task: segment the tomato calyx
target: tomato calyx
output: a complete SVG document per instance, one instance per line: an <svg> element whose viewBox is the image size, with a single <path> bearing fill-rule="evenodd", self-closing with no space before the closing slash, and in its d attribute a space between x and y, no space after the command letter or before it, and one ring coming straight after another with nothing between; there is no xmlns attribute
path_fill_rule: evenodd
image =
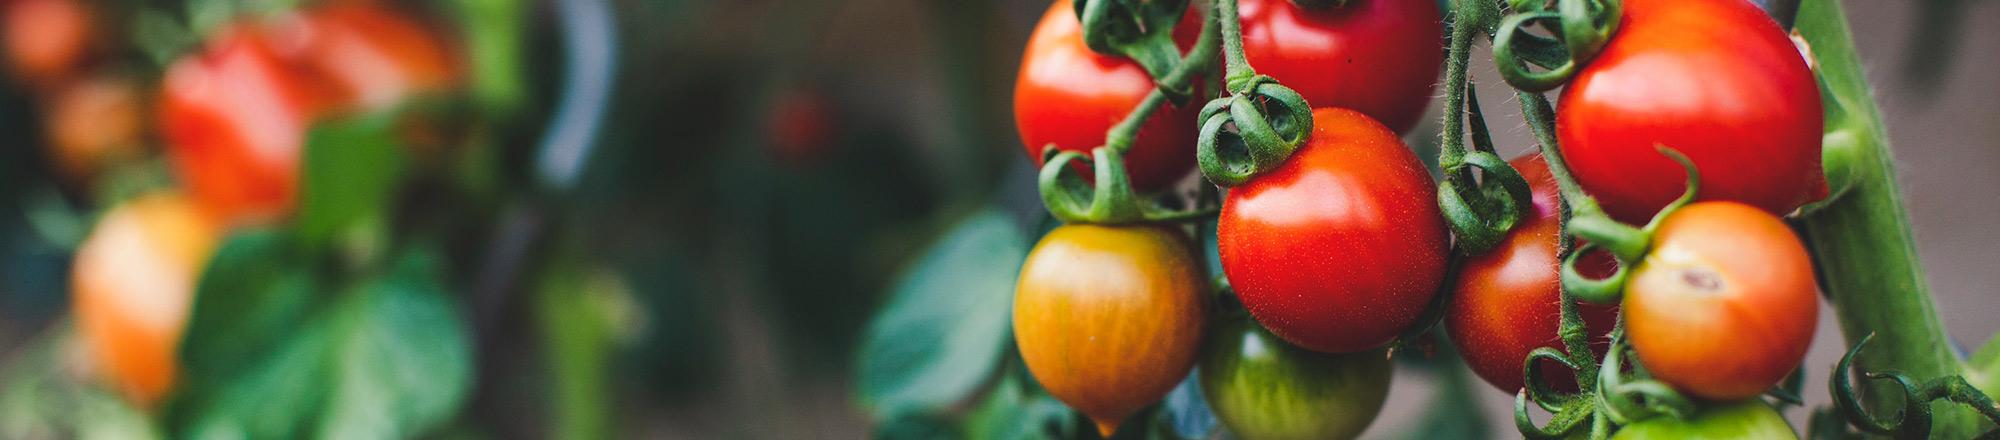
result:
<svg viewBox="0 0 2000 440"><path fill-rule="evenodd" d="M1832 392L1837 409L1848 424L1866 433L1904 438L1926 438L1930 436L1932 424L1932 402L1944 400L1965 405L1976 410L1989 421L2000 424L2000 404L1968 382L1962 375L1952 375L1921 381L1895 370L1867 372L1852 364L1853 359L1876 334L1870 333L1859 340L1845 353L1829 375L1828 385ZM1860 402L1850 379L1850 375L1859 375L1871 380L1885 380L1894 382L1902 393L1904 405L1896 419L1886 421L1869 414ZM1986 433L1979 438L1990 438L2000 434L2000 428Z"/></svg>
<svg viewBox="0 0 2000 440"><path fill-rule="evenodd" d="M1197 163L1204 176L1217 186L1230 187L1242 184L1257 175L1277 167L1290 157L1313 131L1313 108L1302 95L1267 75L1258 74L1249 64L1243 48L1243 37L1237 2L1233 0L1215 1L1215 13L1210 15L1218 23L1225 61L1225 87L1231 94L1208 101L1198 116L1201 126L1196 146Z"/></svg>
<svg viewBox="0 0 2000 440"><path fill-rule="evenodd" d="M1507 83L1519 90L1537 93L1555 89L1573 77L1610 39L1615 32L1623 14L1620 0L1556 0L1552 10L1548 1L1509 1L1513 13L1501 21L1493 41L1494 58L1497 70ZM1552 32L1556 37L1548 37L1532 34L1526 28L1540 26Z"/></svg>
<svg viewBox="0 0 2000 440"><path fill-rule="evenodd" d="M1183 63L1182 55L1174 40L1172 30L1189 8L1189 0L1138 1L1134 0L1077 0L1073 4L1080 23L1085 44L1093 51L1107 55L1124 56L1139 64L1176 105L1185 104L1192 95L1192 88L1186 83L1171 85L1164 80Z"/></svg>
<svg viewBox="0 0 2000 440"><path fill-rule="evenodd" d="M1684 155L1668 146L1656 146L1657 151L1680 164L1687 174L1686 187L1682 195L1659 212L1643 227L1635 227L1613 220L1585 196L1582 202L1572 205L1572 217L1565 225L1566 233L1587 241L1565 258L1561 267L1561 281L1563 288L1585 301L1598 304L1617 303L1634 268L1642 262L1651 245L1653 235L1663 221L1684 206L1692 203L1699 191L1701 179L1699 169ZM1619 262L1611 275L1601 278L1585 276L1578 266L1584 255L1601 250L1608 253Z"/></svg>

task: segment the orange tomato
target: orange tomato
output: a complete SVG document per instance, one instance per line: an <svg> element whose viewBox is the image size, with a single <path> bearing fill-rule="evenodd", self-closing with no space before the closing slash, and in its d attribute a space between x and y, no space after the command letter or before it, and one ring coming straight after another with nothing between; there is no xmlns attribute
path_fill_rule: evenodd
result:
<svg viewBox="0 0 2000 440"><path fill-rule="evenodd" d="M92 31L93 13L78 0L15 0L4 4L4 11L0 11L0 20L4 20L4 26L0 26L0 36L4 36L5 50L13 73L31 82L46 85L74 73L85 61L94 38Z"/></svg>
<svg viewBox="0 0 2000 440"><path fill-rule="evenodd" d="M111 163L140 155L142 128L142 109L139 86L130 79L116 76L98 76L83 79L60 88L49 100L44 123L50 156L61 175L73 182L81 183L96 175Z"/></svg>
<svg viewBox="0 0 2000 440"><path fill-rule="evenodd" d="M1115 227L1091 225L1067 225L1049 232L1028 256L1018 280L1012 320L1018 347L1029 372L1055 397L1093 419L1101 433L1109 437L1124 419L1161 398L1189 374L1201 346L1206 309L1205 286L1188 240L1176 231L1154 227Z"/></svg>
<svg viewBox="0 0 2000 440"><path fill-rule="evenodd" d="M305 33L300 60L341 92L339 101L343 106L364 109L379 109L402 102L413 96L445 89L453 85L455 78L454 61L443 40L413 18L382 7L359 4L345 4L308 11L288 22L299 27L291 30Z"/></svg>
<svg viewBox="0 0 2000 440"><path fill-rule="evenodd" d="M104 379L138 405L151 406L173 389L177 374L176 355L190 310L197 280L219 240L219 229L189 200L177 193L153 193L119 204L108 211L76 253L72 271L72 297L80 338Z"/></svg>

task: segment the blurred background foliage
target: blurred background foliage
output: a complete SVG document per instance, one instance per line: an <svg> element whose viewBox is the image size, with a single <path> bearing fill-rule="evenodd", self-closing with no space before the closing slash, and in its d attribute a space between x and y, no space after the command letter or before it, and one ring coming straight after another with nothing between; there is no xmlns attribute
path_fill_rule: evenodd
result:
<svg viewBox="0 0 2000 440"><path fill-rule="evenodd" d="M599 438L1032 438L1089 435L1082 420L1038 388L1013 351L1007 312L1020 259L1050 223L1033 191L1032 170L1019 156L1008 108L1019 49L1045 3L992 1L568 0L0 0L0 14L21 15L22 4L62 3L86 10L87 60L56 74L14 67L0 89L0 438L288 437ZM201 50L219 28L337 5L379 7L412 17L450 48L455 88L313 124L301 152L302 208L277 222L229 231L201 274L176 356L182 379L161 405L138 404L107 383L77 334L72 304L76 251L106 210L151 188L182 186L155 113L168 65ZM1488 419L1445 343L1428 354L1401 357L1399 392L1373 436L1471 438L1509 431ZM128 80L139 103L122 108L137 125L129 152L112 160L78 159L60 147L58 91L105 76ZM1892 90L1937 97L1968 26L1970 0L1918 1L1907 50L1882 62L1910 66ZM1204 438L1221 435L1191 381L1152 411L1146 438ZM54 35L10 19L4 30L9 60L25 52L10 40ZM567 151L586 159L572 182L550 158ZM88 133L107 130L115 111L84 116ZM1419 149L1435 142L1435 121L1409 136ZM398 128L411 118L428 122L430 135L414 136ZM609 89L601 101L575 97ZM1392 419L1436 420L1407 427Z"/></svg>

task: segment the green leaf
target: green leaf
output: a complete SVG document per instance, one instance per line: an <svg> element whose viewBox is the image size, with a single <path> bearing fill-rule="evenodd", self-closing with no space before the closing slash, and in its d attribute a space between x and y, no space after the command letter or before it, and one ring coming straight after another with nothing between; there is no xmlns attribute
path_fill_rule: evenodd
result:
<svg viewBox="0 0 2000 440"><path fill-rule="evenodd" d="M307 430L325 400L330 353L341 336L330 319L323 312L319 319L313 320L285 338L284 344L265 354L258 361L212 386L192 389L178 403L170 420L181 422L176 437L202 439L277 438L299 438Z"/></svg>
<svg viewBox="0 0 2000 440"><path fill-rule="evenodd" d="M403 438L425 433L456 415L470 388L472 354L464 322L437 277L435 257L421 251L402 257L387 277L363 285L350 293L333 318L344 331L332 364L332 390L319 426L321 438Z"/></svg>
<svg viewBox="0 0 2000 440"><path fill-rule="evenodd" d="M383 213L390 203L405 166L403 156L393 132L394 113L387 113L319 124L308 133L303 153L298 232L307 244L321 244L327 242L359 221Z"/></svg>
<svg viewBox="0 0 2000 440"><path fill-rule="evenodd" d="M1004 376L980 404L968 416L964 424L965 438L975 440L1021 440L1075 438L1080 426L1070 409L1040 389L1024 383L1018 375L1010 374Z"/></svg>
<svg viewBox="0 0 2000 440"><path fill-rule="evenodd" d="M965 400L993 377L1009 344L1010 314L1015 278L1027 251L1019 227L998 211L983 211L963 221L923 254L895 283L890 300L865 330L858 370L861 398L877 420L887 420L906 412L942 409Z"/></svg>
<svg viewBox="0 0 2000 440"><path fill-rule="evenodd" d="M309 313L315 299L315 284L310 272L292 250L282 234L271 230L250 230L232 235L218 249L201 275L180 352L186 381L196 387L235 380L239 372L265 357L296 332Z"/></svg>

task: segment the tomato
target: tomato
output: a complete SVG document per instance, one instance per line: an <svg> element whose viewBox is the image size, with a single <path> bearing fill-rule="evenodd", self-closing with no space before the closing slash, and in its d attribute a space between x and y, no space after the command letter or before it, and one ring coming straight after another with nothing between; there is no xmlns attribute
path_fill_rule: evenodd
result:
<svg viewBox="0 0 2000 440"><path fill-rule="evenodd" d="M1823 117L1818 84L1795 45L1765 12L1743 0L1627 0L1620 28L1603 50L1574 77L1563 93L1557 115L1557 129L1565 157L1578 180L1615 219L1642 224L1683 192L1685 177L1682 166L1655 150L1659 144L1676 149L1692 160L1702 173L1700 199L1741 201L1780 215L1826 195L1820 157Z"/></svg>
<svg viewBox="0 0 2000 440"><path fill-rule="evenodd" d="M1225 318L1209 342L1199 371L1202 388L1213 412L1236 437L1247 440L1274 439L1319 439L1354 438L1364 431L1380 412L1390 388L1393 366L1382 350L1343 354L1319 353L1292 346L1245 318Z"/></svg>
<svg viewBox="0 0 2000 440"><path fill-rule="evenodd" d="M1655 233L1652 250L1635 269L1627 286L1623 305L1628 339L1645 368L1660 380L1688 394L1712 400L1734 400L1758 396L1779 382L1801 362L1814 334L1818 307L1810 256L1792 230L1777 217L1749 205L1733 202L1703 202L1688 205L1666 217Z"/></svg>
<svg viewBox="0 0 2000 440"><path fill-rule="evenodd" d="M454 61L443 40L411 17L376 5L350 3L310 11L285 22L284 31L300 32L305 41L298 57L306 66L319 72L335 88L341 90L338 102L344 106L378 110L404 101L410 97L451 87L456 79Z"/></svg>
<svg viewBox="0 0 2000 440"><path fill-rule="evenodd" d="M1348 108L1366 114L1398 132L1408 131L1420 119L1433 94L1442 65L1444 44L1440 13L1436 2L1425 0L1353 0L1340 7L1311 10L1301 9L1287 0L1241 0L1239 10L1246 59L1259 73L1268 75L1300 93L1312 106Z"/></svg>
<svg viewBox="0 0 2000 440"><path fill-rule="evenodd" d="M1453 288L1454 296L1445 318L1448 334L1470 368L1481 378L1503 391L1512 392L1523 388L1523 362L1532 350L1543 347L1565 350L1557 333L1560 322L1560 282L1557 249L1561 231L1559 198L1555 180L1539 155L1529 155L1510 162L1532 186L1534 203L1522 222L1488 252L1464 260ZM1615 324L1616 307L1583 304L1581 310L1595 350L1601 353L1609 347L1606 336ZM1543 360L1543 381L1563 389L1574 389L1573 375L1553 361ZM1595 262L1608 272L1612 263L1606 258ZM1583 258L1605 255L1597 252Z"/></svg>
<svg viewBox="0 0 2000 440"><path fill-rule="evenodd" d="M771 105L766 115L769 127L772 156L779 162L790 166L805 167L822 162L830 152L838 126L834 118L836 111L831 100L824 92L812 87L797 87L781 94Z"/></svg>
<svg viewBox="0 0 2000 440"><path fill-rule="evenodd" d="M176 354L188 316L198 275L219 242L217 227L189 200L175 193L152 193L114 206L100 221L76 253L72 271L72 293L79 336L104 378L137 404L151 405L173 389L177 373Z"/></svg>
<svg viewBox="0 0 2000 440"><path fill-rule="evenodd" d="M173 162L195 199L220 219L228 222L273 220L289 213L294 203L301 149L311 118L323 110L331 100L306 71L284 59L261 29L246 27L227 30L203 49L172 64L166 72L159 104L159 123Z"/></svg>
<svg viewBox="0 0 2000 440"><path fill-rule="evenodd" d="M1315 110L1312 136L1282 165L1228 191L1217 225L1219 258L1240 299L1257 321L1288 342L1317 351L1342 353L1377 348L1411 325L1432 300L1445 269L1449 235L1436 204L1435 187L1423 165L1394 132L1356 111L1327 108Z"/></svg>
<svg viewBox="0 0 2000 440"><path fill-rule="evenodd" d="M1055 1L1035 29L1023 57L1014 92L1014 115L1025 152L1040 167L1044 147L1051 144L1062 150L1088 153L1091 149L1103 145L1107 131L1123 119L1155 88L1154 81L1138 64L1126 58L1096 54L1085 45L1080 24L1069 0ZM1187 175L1193 168L1199 101L1182 106L1168 106L1155 112L1141 128L1124 157L1133 186L1141 190L1160 189ZM1180 27L1199 26L1199 14L1191 11L1185 15ZM1191 45L1191 38L1182 42L1183 49Z"/></svg>
<svg viewBox="0 0 2000 440"><path fill-rule="evenodd" d="M142 136L142 107L139 87L131 79L115 76L98 76L83 79L61 86L48 102L49 107L43 122L51 158L63 177L74 183L82 183L117 161L135 158L141 154Z"/></svg>
<svg viewBox="0 0 2000 440"><path fill-rule="evenodd" d="M1624 427L1611 437L1615 440L1688 439L1771 440L1799 438L1790 426L1776 410L1756 399L1742 401L1704 408L1692 417L1684 420L1666 416L1657 416Z"/></svg>
<svg viewBox="0 0 2000 440"><path fill-rule="evenodd" d="M1158 227L1114 227L1090 225L1070 225L1057 228L1042 239L1025 261L1017 286L1012 319L1018 348L1030 372L1055 397L1093 419L1107 438L1123 419L1163 397L1189 374L1200 348L1206 310L1206 286L1187 238L1177 231Z"/></svg>
<svg viewBox="0 0 2000 440"><path fill-rule="evenodd" d="M5 50L12 72L32 83L48 84L70 75L80 68L90 54L95 37L92 11L78 0L13 0L0 9L0 20L4 20L4 26L0 26L0 37L4 37Z"/></svg>

